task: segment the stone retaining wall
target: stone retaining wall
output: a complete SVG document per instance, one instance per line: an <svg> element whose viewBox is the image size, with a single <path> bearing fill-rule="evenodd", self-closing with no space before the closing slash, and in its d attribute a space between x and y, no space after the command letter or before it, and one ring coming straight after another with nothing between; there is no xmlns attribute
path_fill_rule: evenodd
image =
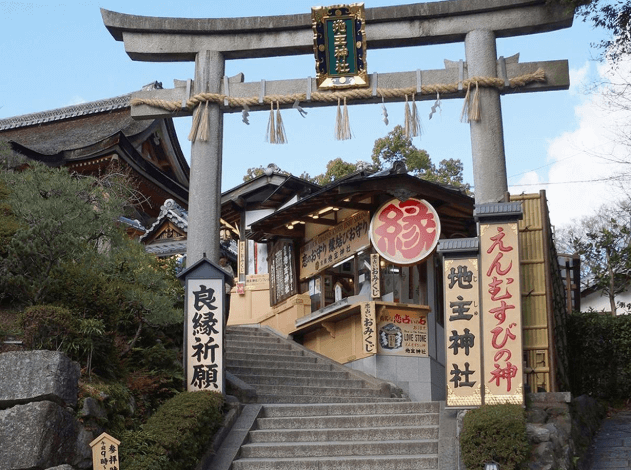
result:
<svg viewBox="0 0 631 470"><path fill-rule="evenodd" d="M569 392L561 393L535 393L527 395L527 430L529 441L533 447L529 470L571 470L575 468L575 461L584 454L598 428L605 413L605 408L595 400L587 396L581 396L572 400Z"/></svg>
<svg viewBox="0 0 631 470"><path fill-rule="evenodd" d="M56 468L67 470L90 468L92 463L89 444L94 438L75 417L80 370L78 365L62 353L54 351L29 351L25 352L7 352L0 354L0 434L0 442L11 444L0 446L0 470L42 470Z"/></svg>

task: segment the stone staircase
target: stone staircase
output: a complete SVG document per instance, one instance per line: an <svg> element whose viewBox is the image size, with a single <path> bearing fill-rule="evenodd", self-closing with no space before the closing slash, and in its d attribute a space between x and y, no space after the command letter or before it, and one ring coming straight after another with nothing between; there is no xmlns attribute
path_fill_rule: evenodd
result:
<svg viewBox="0 0 631 470"><path fill-rule="evenodd" d="M362 404L264 405L236 459L231 466L233 470L290 470L386 469L391 470L438 469L438 403L421 403L403 402L399 403Z"/></svg>
<svg viewBox="0 0 631 470"><path fill-rule="evenodd" d="M439 402L414 403L396 393L396 388L384 382L340 365L264 328L242 327L228 327L226 334L226 365L232 379L253 388L254 392L209 465L203 468L218 470L336 470L359 469L401 470L450 468L439 464L439 418L442 409Z"/></svg>
<svg viewBox="0 0 631 470"><path fill-rule="evenodd" d="M393 389L388 383L351 370L327 358L317 354L291 341L274 334L263 328L243 327L228 327L226 334L226 367L229 372L256 390L256 402L269 404L280 403L345 403L396 401L408 400L400 397L392 397Z"/></svg>

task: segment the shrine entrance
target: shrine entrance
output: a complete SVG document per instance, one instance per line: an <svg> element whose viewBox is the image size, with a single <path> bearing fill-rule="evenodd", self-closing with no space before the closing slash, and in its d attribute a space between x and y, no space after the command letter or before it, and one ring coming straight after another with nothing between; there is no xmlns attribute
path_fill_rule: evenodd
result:
<svg viewBox="0 0 631 470"><path fill-rule="evenodd" d="M446 211L450 202L458 206L458 196L443 192L436 214L427 219L429 207L412 193L392 188L389 213L397 215L411 209L423 214L423 223L443 224L443 230L430 231L436 239L425 254L429 304L402 305L394 300L404 270L417 265L422 259L389 258L388 240L330 250L331 230L347 230L336 219L326 222L305 211L288 218L294 207L305 209L309 196L256 222L239 225L239 240L257 239L268 244L270 302L275 310L270 317L283 318L275 327L307 338L312 332L322 344L325 329L338 349L349 344L364 356L351 353L345 362L389 356L375 346L376 335L384 338L385 349L399 349L407 333L390 318L402 318L402 324L428 327L425 347L409 347L394 363L384 358L369 372L379 376L392 370L414 368L419 372L408 388L418 392L415 398L441 399L446 390L453 406L478 406L483 398L489 403L523 403L523 374L521 332L521 300L516 222L521 215L521 204L502 205L508 193L500 98L502 94L568 89L570 72L566 60L520 63L517 57L497 58L496 39L566 28L572 25L573 13L566 8L549 6L545 0L452 1L369 9L357 4L312 9L312 14L228 19L173 19L132 16L101 10L105 24L115 39L124 42L127 54L135 61L195 61L195 78L176 82L173 89L144 91L134 94L131 116L140 119L193 114L187 262L194 267L201 260L218 261L219 243L223 126L223 113L278 110L291 107L339 106L338 139L349 137L340 106L415 100L464 99L463 117L470 125L476 206L475 221L467 210ZM382 74L366 69L366 49L405 47L463 41L466 57L439 70L421 70L420 65L408 71ZM242 75L230 79L224 75L225 60L306 54L315 55L316 78L244 83ZM464 219L468 222L462 233L468 243L446 243L445 259L453 257L462 273L479 283L483 296L473 297L473 284L465 283L465 292L442 291L435 242L449 239L444 223ZM372 229L378 209L374 202L351 197L362 190L350 183L346 193L334 193L326 206L347 211L341 222L364 224L354 218L368 217ZM357 298L363 250L371 246L379 250L371 255L371 294L367 302ZM470 346L456 359L462 338L473 345L473 323L482 323L484 342L469 360ZM450 299L445 309L453 331L448 336L440 322L442 299ZM389 293L373 292L382 273L391 283ZM283 139L282 127L270 120L269 140ZM278 315L279 305L295 302L293 313ZM305 297L319 303L316 309L300 309ZM366 191L378 179L364 178L360 185ZM317 260L304 258L305 252L317 249ZM385 197L388 188L371 187ZM480 231L475 238L470 230L478 223ZM378 333L374 328L382 318L385 323ZM301 261L291 272L289 260ZM315 299L319 275L320 298ZM341 321L345 335L337 334ZM190 346L186 356L196 358ZM464 245L467 259L460 262ZM413 118L407 121L414 133ZM452 273L444 271L444 280Z"/></svg>

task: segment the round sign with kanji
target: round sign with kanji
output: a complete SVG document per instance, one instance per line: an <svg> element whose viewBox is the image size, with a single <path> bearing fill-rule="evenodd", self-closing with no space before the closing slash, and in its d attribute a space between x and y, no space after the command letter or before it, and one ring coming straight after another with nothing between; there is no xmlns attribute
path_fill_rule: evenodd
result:
<svg viewBox="0 0 631 470"><path fill-rule="evenodd" d="M404 201L394 199L384 204L372 217L370 229L370 236L372 244L381 256L390 262L401 265L407 265L416 263L427 257L434 249L438 242L440 234L440 222L437 212L427 201L411 198Z"/></svg>

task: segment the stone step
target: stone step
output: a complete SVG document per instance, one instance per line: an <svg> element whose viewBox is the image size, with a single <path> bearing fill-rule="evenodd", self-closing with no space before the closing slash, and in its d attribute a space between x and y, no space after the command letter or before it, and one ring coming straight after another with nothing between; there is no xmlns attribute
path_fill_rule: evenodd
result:
<svg viewBox="0 0 631 470"><path fill-rule="evenodd" d="M305 395L328 396L360 397L367 396L381 396L382 392L380 389L366 388L359 388L329 387L282 385L257 385L255 388L258 393L266 395L284 394L287 395Z"/></svg>
<svg viewBox="0 0 631 470"><path fill-rule="evenodd" d="M349 378L350 374L346 372L330 370L330 365L328 369L324 368L314 369L308 369L302 368L296 369L278 368L256 367L230 367L230 372L239 377L259 376L274 377L301 377L308 378L319 377L329 379L335 379L344 380Z"/></svg>
<svg viewBox="0 0 631 470"><path fill-rule="evenodd" d="M281 341L279 338L274 338L263 336L242 336L226 335L226 344L229 345L239 346L248 345L252 346L253 345L269 347L282 347L291 348L293 344Z"/></svg>
<svg viewBox="0 0 631 470"><path fill-rule="evenodd" d="M245 367L254 367L263 369L274 370L288 369L289 370L309 370L332 371L332 365L324 363L306 362L285 361L281 360L268 363L264 361L259 362L255 362L249 359L238 359L240 360L226 358L226 367L230 370L234 368Z"/></svg>
<svg viewBox="0 0 631 470"><path fill-rule="evenodd" d="M330 416L351 415L355 416L362 415L411 414L417 414L426 413L435 414L439 413L440 406L438 402L412 402L408 401L377 405L364 403L352 404L315 404L308 406L303 405L299 406L285 405L281 405L271 406L267 405L263 407L261 417L271 418L276 417L285 417Z"/></svg>
<svg viewBox="0 0 631 470"><path fill-rule="evenodd" d="M395 414L377 415L317 416L269 418L258 418L256 422L256 429L262 430L269 429L330 429L370 427L423 426L437 426L439 417L438 414Z"/></svg>
<svg viewBox="0 0 631 470"><path fill-rule="evenodd" d="M372 396L374 397L355 397L333 396L307 395L270 395L258 394L256 402L266 404L324 404L347 403L378 403L403 402L410 400L406 398L395 398Z"/></svg>
<svg viewBox="0 0 631 470"><path fill-rule="evenodd" d="M438 439L438 426L415 426L413 427L381 427L359 428L352 429L344 428L318 429L292 430L252 430L249 434L250 443L279 442L307 442L330 441L371 441L404 440Z"/></svg>
<svg viewBox="0 0 631 470"><path fill-rule="evenodd" d="M297 351L301 348L295 348L293 344L289 343L280 343L276 341L263 342L256 339L245 339L242 341L237 341L230 339L226 341L226 348L231 348L247 349L249 350L253 348L281 350L283 351L288 349L291 350L293 349Z"/></svg>
<svg viewBox="0 0 631 470"><path fill-rule="evenodd" d="M401 441L397 440L388 440L381 442L367 441L345 442L273 443L259 443L247 444L241 447L240 458L287 458L294 457L298 458L311 457L342 456L396 455L427 454L437 454L438 448L438 441L418 440Z"/></svg>
<svg viewBox="0 0 631 470"><path fill-rule="evenodd" d="M318 374L313 374L310 376L297 377L289 376L247 375L237 376L247 383L254 386L261 385L275 385L280 386L284 385L306 387L330 387L362 389L366 386L366 382L359 380L332 378L325 378Z"/></svg>
<svg viewBox="0 0 631 470"><path fill-rule="evenodd" d="M279 337L266 333L253 334L233 333L227 332L225 338L226 342L247 342L259 344L270 344L274 345L281 344L288 344Z"/></svg>
<svg viewBox="0 0 631 470"><path fill-rule="evenodd" d="M269 331L257 327L239 326L228 326L226 329L227 334L247 335L254 336L258 336L273 337Z"/></svg>
<svg viewBox="0 0 631 470"><path fill-rule="evenodd" d="M419 455L393 456L375 456L339 457L283 458L259 459L243 459L235 460L232 465L232 470L350 470L407 470L438 469L438 456Z"/></svg>
<svg viewBox="0 0 631 470"><path fill-rule="evenodd" d="M235 347L228 343L226 347L226 356L239 355L250 355L255 357L261 355L268 355L273 354L273 355L296 356L305 356L304 351L293 349L290 347L269 348L261 347L252 347L252 344L248 347ZM282 346L291 346L289 345L279 345Z"/></svg>
<svg viewBox="0 0 631 470"><path fill-rule="evenodd" d="M245 353L236 353L226 354L226 360L229 364L232 361L240 361L247 360L254 364L261 364L273 362L280 362L309 363L317 363L318 358L314 356L294 355L279 353L269 352L267 353L257 354L257 355Z"/></svg>

